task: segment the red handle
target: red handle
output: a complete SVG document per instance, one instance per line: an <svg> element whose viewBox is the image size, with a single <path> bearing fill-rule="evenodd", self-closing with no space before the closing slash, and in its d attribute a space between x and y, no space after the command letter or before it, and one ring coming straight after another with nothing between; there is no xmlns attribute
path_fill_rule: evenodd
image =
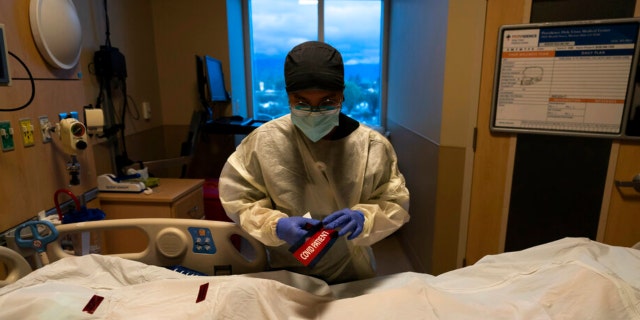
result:
<svg viewBox="0 0 640 320"><path fill-rule="evenodd" d="M62 218L63 216L62 211L59 205L58 196L61 193L65 193L69 195L75 203L76 207L76 210L80 211L81 209L81 205L77 197L70 190L66 189L58 189L54 194L54 201L55 205L58 215L60 221L62 222Z"/></svg>

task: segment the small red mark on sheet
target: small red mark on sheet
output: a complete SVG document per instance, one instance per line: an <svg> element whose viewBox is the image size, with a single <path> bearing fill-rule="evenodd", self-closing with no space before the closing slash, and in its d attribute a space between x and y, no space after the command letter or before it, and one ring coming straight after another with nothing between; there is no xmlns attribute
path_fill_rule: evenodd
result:
<svg viewBox="0 0 640 320"><path fill-rule="evenodd" d="M198 294L196 301L196 303L198 303L206 299L206 296L208 291L209 283L205 283L200 286Z"/></svg>
<svg viewBox="0 0 640 320"><path fill-rule="evenodd" d="M83 310L83 312L86 312L92 315L99 306L104 299L104 297L96 295L93 295L92 297L86 305Z"/></svg>

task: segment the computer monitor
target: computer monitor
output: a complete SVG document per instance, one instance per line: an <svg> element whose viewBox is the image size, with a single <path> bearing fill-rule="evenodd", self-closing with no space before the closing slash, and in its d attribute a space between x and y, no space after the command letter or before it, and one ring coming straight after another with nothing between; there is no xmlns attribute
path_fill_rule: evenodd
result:
<svg viewBox="0 0 640 320"><path fill-rule="evenodd" d="M640 19L619 19L545 23L502 26L499 31L490 128L492 132L535 133L576 136L620 138L632 138L627 135L633 99L639 53L639 41Z"/></svg>
<svg viewBox="0 0 640 320"><path fill-rule="evenodd" d="M211 56L205 55L204 58L204 69L206 73L206 80L208 91L208 101L215 102L227 102L230 100L229 95L226 89L222 67L221 62Z"/></svg>
<svg viewBox="0 0 640 320"><path fill-rule="evenodd" d="M211 107L211 104L217 102L228 102L230 98L225 85L221 62L214 58L206 55L204 56L200 56L196 55L196 73L198 93L200 101L204 104L205 107Z"/></svg>

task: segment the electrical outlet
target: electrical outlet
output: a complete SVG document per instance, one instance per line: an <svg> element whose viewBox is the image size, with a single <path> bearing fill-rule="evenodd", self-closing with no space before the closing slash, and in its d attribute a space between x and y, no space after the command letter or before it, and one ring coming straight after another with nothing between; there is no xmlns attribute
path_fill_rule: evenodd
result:
<svg viewBox="0 0 640 320"><path fill-rule="evenodd" d="M51 123L49 122L48 117L43 115L39 117L40 129L40 130L42 134L42 139L43 143L47 143L51 141L52 140L51 135L51 130L50 132L51 127Z"/></svg>
<svg viewBox="0 0 640 320"><path fill-rule="evenodd" d="M34 129L33 125L32 124L31 119L27 118L24 118L19 120L19 124L21 131L23 142L25 147L33 146L35 144Z"/></svg>
<svg viewBox="0 0 640 320"><path fill-rule="evenodd" d="M14 137L13 139L14 133L13 128L11 128L11 123L8 121L0 121L0 137L2 144L2 150L5 151L9 151L14 149Z"/></svg>

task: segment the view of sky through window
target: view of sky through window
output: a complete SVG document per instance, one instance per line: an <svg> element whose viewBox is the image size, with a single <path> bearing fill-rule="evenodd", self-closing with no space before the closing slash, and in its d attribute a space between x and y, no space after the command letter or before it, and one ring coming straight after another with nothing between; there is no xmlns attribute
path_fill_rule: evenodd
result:
<svg viewBox="0 0 640 320"><path fill-rule="evenodd" d="M382 20L382 0L324 0L324 23L321 27L324 34L324 41L335 47L341 52L345 65L345 100L342 111L365 124L380 126L380 83ZM252 78L254 97L254 117L261 119L271 119L289 113L288 101L285 90L283 68L284 60L288 51L296 45L305 41L318 40L318 2L310 0L250 0L252 57Z"/></svg>

